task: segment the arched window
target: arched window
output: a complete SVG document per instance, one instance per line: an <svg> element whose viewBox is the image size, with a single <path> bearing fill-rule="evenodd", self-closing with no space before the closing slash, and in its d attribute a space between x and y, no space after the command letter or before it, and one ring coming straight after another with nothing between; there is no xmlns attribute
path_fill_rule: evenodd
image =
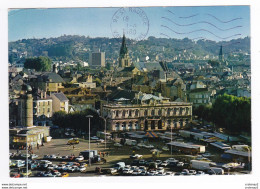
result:
<svg viewBox="0 0 260 189"><path fill-rule="evenodd" d="M162 110L160 108L158 111L158 115L161 116L162 112Z"/></svg>
<svg viewBox="0 0 260 189"><path fill-rule="evenodd" d="M139 112L137 109L135 112L135 116L137 117Z"/></svg>

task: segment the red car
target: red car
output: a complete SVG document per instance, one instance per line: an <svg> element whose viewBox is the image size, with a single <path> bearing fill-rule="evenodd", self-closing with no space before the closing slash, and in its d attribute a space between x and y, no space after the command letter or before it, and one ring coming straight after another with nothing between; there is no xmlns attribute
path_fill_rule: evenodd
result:
<svg viewBox="0 0 260 189"><path fill-rule="evenodd" d="M11 173L10 176L12 178L20 178L22 176L20 174L16 173Z"/></svg>

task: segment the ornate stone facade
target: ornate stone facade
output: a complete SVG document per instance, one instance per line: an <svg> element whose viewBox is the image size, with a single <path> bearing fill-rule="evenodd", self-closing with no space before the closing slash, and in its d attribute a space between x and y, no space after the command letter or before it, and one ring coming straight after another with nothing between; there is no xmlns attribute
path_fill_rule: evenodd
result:
<svg viewBox="0 0 260 189"><path fill-rule="evenodd" d="M119 104L109 104L103 105L102 111L101 113L103 117L107 120L107 130L111 132L130 131L134 131L138 130L145 131L163 131L171 128L176 130L178 129L182 129L191 121L192 117L192 104L184 102L166 102L168 103L146 104L130 104L132 105L126 104L125 105Z"/></svg>

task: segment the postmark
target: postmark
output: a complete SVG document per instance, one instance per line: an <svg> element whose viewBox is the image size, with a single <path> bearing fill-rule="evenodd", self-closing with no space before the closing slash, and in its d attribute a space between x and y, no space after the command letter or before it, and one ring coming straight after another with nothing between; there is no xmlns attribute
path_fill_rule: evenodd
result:
<svg viewBox="0 0 260 189"><path fill-rule="evenodd" d="M131 38L137 40L143 40L147 35L149 31L149 20L146 14L141 8L136 7L130 8L121 8L116 11L112 17L111 24L110 23L111 30L113 37L118 38L122 37L123 33L129 38Z"/></svg>

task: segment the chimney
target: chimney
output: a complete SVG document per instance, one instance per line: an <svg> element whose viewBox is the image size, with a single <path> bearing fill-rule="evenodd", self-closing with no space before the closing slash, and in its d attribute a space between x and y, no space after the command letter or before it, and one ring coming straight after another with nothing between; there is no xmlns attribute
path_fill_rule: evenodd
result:
<svg viewBox="0 0 260 189"><path fill-rule="evenodd" d="M46 98L46 91L44 91L44 98Z"/></svg>

